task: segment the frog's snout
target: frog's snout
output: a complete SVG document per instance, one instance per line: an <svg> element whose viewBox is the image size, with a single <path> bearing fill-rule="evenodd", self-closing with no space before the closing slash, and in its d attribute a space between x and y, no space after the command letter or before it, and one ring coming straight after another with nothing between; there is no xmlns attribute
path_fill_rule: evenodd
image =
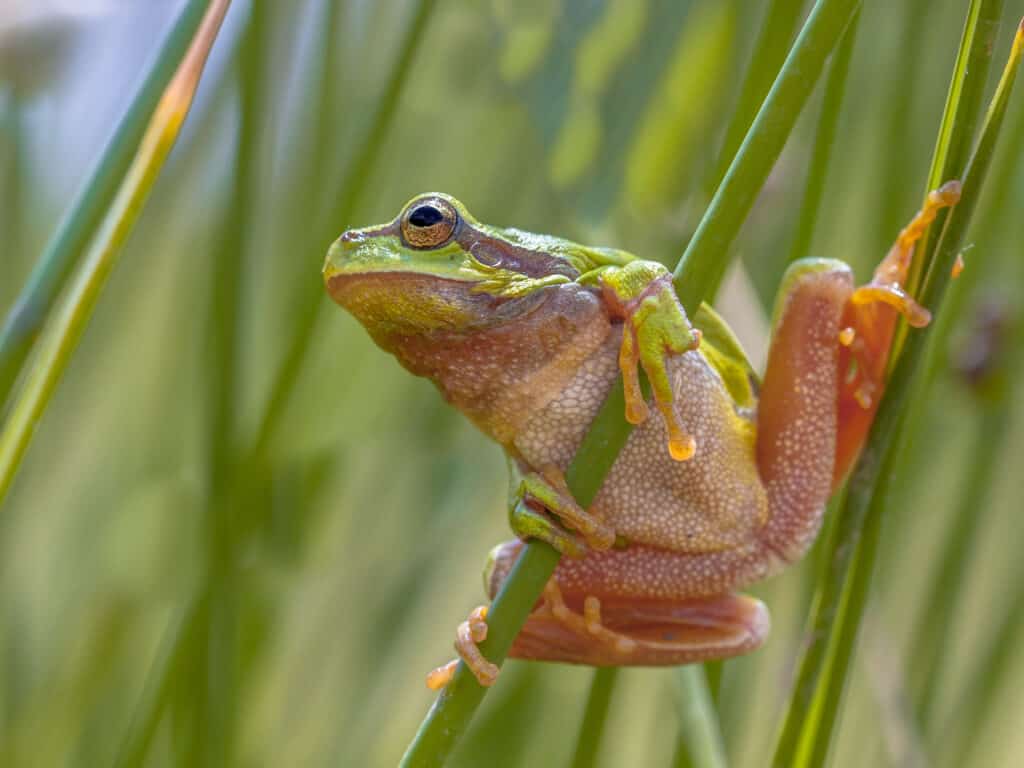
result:
<svg viewBox="0 0 1024 768"><path fill-rule="evenodd" d="M336 242L338 244L343 248L351 248L361 242L366 238L365 233L358 230L351 229L346 231L340 236Z"/></svg>
<svg viewBox="0 0 1024 768"><path fill-rule="evenodd" d="M351 252L364 240L363 234L355 230L347 230L330 245L323 268L323 276L326 281L339 272L341 267L349 257Z"/></svg>

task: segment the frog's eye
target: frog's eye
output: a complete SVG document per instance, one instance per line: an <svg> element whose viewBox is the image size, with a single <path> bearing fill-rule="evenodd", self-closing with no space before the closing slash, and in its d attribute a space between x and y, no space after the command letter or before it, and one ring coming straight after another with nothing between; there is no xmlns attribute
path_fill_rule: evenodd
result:
<svg viewBox="0 0 1024 768"><path fill-rule="evenodd" d="M426 249L439 247L449 240L455 230L459 215L451 204L439 197L431 197L416 202L409 206L402 218L401 224L402 236L410 246L420 249Z"/></svg>

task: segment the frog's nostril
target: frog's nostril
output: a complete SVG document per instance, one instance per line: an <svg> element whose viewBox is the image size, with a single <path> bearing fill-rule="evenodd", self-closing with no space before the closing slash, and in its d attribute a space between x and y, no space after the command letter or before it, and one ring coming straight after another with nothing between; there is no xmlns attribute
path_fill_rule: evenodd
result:
<svg viewBox="0 0 1024 768"><path fill-rule="evenodd" d="M355 230L348 230L343 233L339 239L343 244L353 244L359 242L363 239L363 234Z"/></svg>

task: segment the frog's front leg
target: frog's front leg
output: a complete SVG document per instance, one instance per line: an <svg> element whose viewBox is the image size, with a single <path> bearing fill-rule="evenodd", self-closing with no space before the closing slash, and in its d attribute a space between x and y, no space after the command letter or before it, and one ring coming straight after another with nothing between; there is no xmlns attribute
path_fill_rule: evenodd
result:
<svg viewBox="0 0 1024 768"><path fill-rule="evenodd" d="M510 486L508 506L510 525L514 533L522 539L536 538L546 542L562 554L572 557L582 557L587 547L597 550L606 550L615 542L615 532L604 520L580 507L572 496L562 472L552 465L535 471L519 459L510 455L508 459Z"/></svg>
<svg viewBox="0 0 1024 768"><path fill-rule="evenodd" d="M655 402L665 421L669 436L669 453L676 461L684 461L692 457L696 449L694 438L685 431L673 400L673 392L667 369L667 361L670 357L699 347L701 332L692 327L674 291L671 273L660 263L636 259L622 263L606 264L580 277L581 282L595 282L600 284L606 303L612 315L624 321L619 363L623 377L627 420L633 424L640 424L648 417L648 409L639 384L638 367L642 367L651 384Z"/></svg>

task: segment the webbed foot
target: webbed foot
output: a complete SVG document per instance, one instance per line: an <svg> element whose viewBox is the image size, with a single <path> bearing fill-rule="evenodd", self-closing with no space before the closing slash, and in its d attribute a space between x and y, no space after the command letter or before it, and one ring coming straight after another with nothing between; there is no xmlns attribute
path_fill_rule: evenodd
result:
<svg viewBox="0 0 1024 768"><path fill-rule="evenodd" d="M941 210L956 205L961 195L962 183L954 179L929 193L923 207L901 231L887 254L878 265L870 282L855 289L850 297L839 340L848 350L854 364L847 385L861 410L871 410L877 403L883 386L894 326L894 314L876 311L882 306L890 307L903 316L911 327L922 328L931 322L931 312L917 302L906 290L906 282L916 245Z"/></svg>
<svg viewBox="0 0 1024 768"><path fill-rule="evenodd" d="M887 255L878 265L870 282L856 289L850 299L853 305L862 305L880 302L890 305L906 318L909 325L916 328L927 326L931 319L931 313L915 301L904 289L915 246L942 209L954 206L960 199L962 188L961 181L953 180L930 192L923 207L900 233Z"/></svg>

